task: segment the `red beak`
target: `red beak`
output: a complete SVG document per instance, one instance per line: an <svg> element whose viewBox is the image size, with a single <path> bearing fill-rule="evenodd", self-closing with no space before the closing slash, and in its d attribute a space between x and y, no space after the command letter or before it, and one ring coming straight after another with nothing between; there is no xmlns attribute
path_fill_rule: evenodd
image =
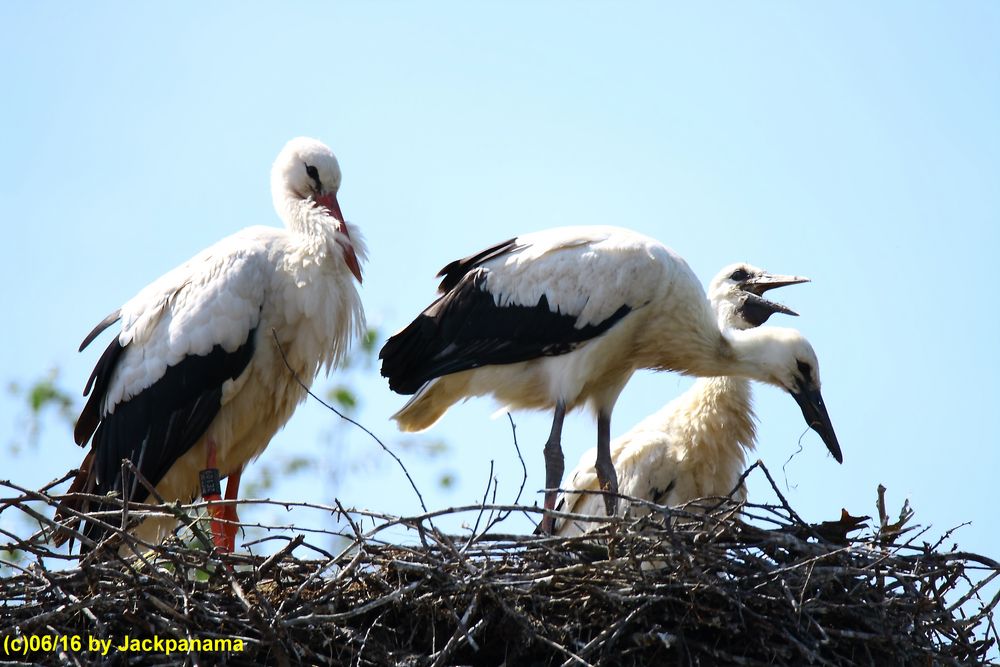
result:
<svg viewBox="0 0 1000 667"><path fill-rule="evenodd" d="M350 242L350 236L341 210L335 193L330 193L318 196L314 199L318 204L327 210L337 223L337 231L343 235L348 241L341 243L344 253L345 263L360 284L362 281L362 276L360 266L354 249Z"/></svg>

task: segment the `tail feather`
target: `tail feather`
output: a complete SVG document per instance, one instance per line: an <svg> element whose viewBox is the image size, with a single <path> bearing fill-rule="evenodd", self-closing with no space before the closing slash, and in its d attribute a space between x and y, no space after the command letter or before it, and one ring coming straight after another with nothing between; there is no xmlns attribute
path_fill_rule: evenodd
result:
<svg viewBox="0 0 1000 667"><path fill-rule="evenodd" d="M57 507L54 518L56 522L61 524L65 527L56 531L52 538L54 545L59 546L72 539L81 519L77 514L86 513L89 509L89 502L81 498L68 498L61 501ZM94 453L91 449L85 456L67 493L70 494L91 492L95 481L92 472Z"/></svg>
<svg viewBox="0 0 1000 667"><path fill-rule="evenodd" d="M421 314L402 330L389 338L380 351L379 357L382 361L381 374L388 379L391 391L402 394L415 394L428 379L427 360L431 358L438 352L437 325L434 319Z"/></svg>
<svg viewBox="0 0 1000 667"><path fill-rule="evenodd" d="M396 413L392 417L397 423L400 429L405 432L414 432L426 430L435 424L453 404L465 397L469 380L466 374L461 373L434 379L427 383Z"/></svg>

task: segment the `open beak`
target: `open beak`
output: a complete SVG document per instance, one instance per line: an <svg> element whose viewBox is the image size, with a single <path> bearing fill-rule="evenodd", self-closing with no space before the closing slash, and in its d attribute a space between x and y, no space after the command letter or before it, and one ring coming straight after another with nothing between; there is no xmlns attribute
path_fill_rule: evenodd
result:
<svg viewBox="0 0 1000 667"><path fill-rule="evenodd" d="M809 427L818 433L830 452L838 463L843 463L843 456L832 424L819 389L811 390L807 389L799 392L791 392L802 412L803 416Z"/></svg>
<svg viewBox="0 0 1000 667"><path fill-rule="evenodd" d="M737 309L738 313L741 318L755 327L763 325L773 313L780 313L793 316L798 316L798 313L782 304L772 301L748 292L743 296L742 301Z"/></svg>
<svg viewBox="0 0 1000 667"><path fill-rule="evenodd" d="M764 272L747 279L739 286L746 293L746 297L740 307L739 312L742 318L754 326L759 326L765 323L772 314L779 313L794 316L799 316L797 312L780 303L763 298L762 294L771 289L810 281L807 277L776 275Z"/></svg>
<svg viewBox="0 0 1000 667"><path fill-rule="evenodd" d="M357 280L362 284L362 275L358 259L353 246L350 241L350 237L346 223L334 192L315 196L316 203L325 208L336 222L337 231L347 240L337 240L343 250L345 263Z"/></svg>

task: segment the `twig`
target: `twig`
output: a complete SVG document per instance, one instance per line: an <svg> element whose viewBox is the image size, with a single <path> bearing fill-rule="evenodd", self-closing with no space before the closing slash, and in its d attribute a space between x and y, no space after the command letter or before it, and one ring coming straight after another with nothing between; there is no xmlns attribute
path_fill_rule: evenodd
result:
<svg viewBox="0 0 1000 667"><path fill-rule="evenodd" d="M407 469L399 457L393 452L376 436L367 428L358 422L345 415L311 391L310 387L301 380L298 374L290 365L283 349L277 336L276 330L272 328L272 335L284 364L298 385L311 397L343 420L353 424L367 434L386 452L395 460L404 473L416 495L420 505L424 512L428 511L422 495Z"/></svg>

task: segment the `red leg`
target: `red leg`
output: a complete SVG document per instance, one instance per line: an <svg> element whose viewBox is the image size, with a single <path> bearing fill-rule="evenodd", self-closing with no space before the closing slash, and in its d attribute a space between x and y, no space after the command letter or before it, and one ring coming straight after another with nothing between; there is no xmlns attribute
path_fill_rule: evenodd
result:
<svg viewBox="0 0 1000 667"><path fill-rule="evenodd" d="M235 548L236 535L240 528L236 504L227 504L225 508L225 519L230 522L224 526L227 548L231 553ZM237 501L242 469L240 469L228 476L225 499L228 501Z"/></svg>
<svg viewBox="0 0 1000 667"><path fill-rule="evenodd" d="M204 479L202 483L202 498L208 502L208 512L211 517L211 527L213 542L219 551L232 551L227 546L225 527L219 520L227 518L225 508L212 503L222 500L217 488L218 472L216 461L216 444L210 437L206 442L207 453L206 462L206 471L215 470L215 490L206 492Z"/></svg>

